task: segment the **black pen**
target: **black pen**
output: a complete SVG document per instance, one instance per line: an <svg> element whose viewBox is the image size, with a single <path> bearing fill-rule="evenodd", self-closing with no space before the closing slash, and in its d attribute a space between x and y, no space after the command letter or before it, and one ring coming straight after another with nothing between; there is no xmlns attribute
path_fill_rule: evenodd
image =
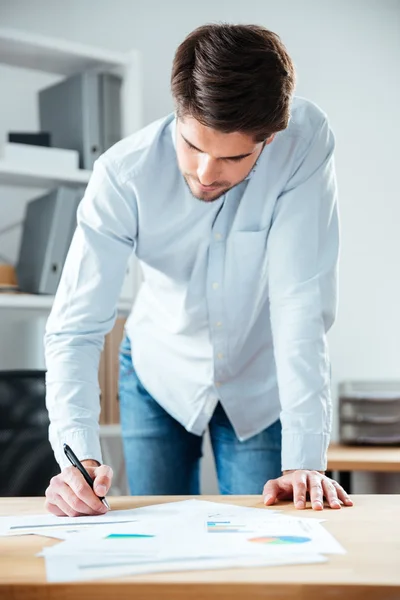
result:
<svg viewBox="0 0 400 600"><path fill-rule="evenodd" d="M64 447L64 452L71 464L79 470L83 476L86 481L93 491L93 480L80 461L70 447L64 442L63 449ZM109 509L111 509L105 497L99 497L103 504Z"/></svg>

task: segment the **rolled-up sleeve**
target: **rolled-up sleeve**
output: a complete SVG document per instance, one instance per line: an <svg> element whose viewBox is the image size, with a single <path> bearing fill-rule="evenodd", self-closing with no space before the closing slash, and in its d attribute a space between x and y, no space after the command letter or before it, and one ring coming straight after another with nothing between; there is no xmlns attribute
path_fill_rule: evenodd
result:
<svg viewBox="0 0 400 600"><path fill-rule="evenodd" d="M135 247L137 231L137 212L134 194L124 189L119 179L117 167L107 162L104 157L97 161L77 214L77 228L66 261L51 313L47 322L45 338L46 380L47 387L46 402L50 419L49 437L57 461L62 469L69 464L63 453L63 443L68 443L81 460L88 458L102 461L99 437L99 414L100 410L98 372L100 355L104 344L104 336L112 329L116 316L117 304L129 257Z"/></svg>
<svg viewBox="0 0 400 600"><path fill-rule="evenodd" d="M310 144L304 143L294 171L288 183L277 201L268 242L269 296L274 350L281 407L282 435L282 470L299 469L325 470L327 462L327 449L330 437L332 416L330 381L330 364L327 347L326 334L335 320L337 300L337 269L339 250L339 230L336 181L333 156L334 138L326 120L322 119Z"/></svg>

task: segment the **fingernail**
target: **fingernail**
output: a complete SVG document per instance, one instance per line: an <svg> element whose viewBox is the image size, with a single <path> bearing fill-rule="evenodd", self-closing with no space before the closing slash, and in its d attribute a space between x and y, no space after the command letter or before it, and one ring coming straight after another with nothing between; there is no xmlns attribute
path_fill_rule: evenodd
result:
<svg viewBox="0 0 400 600"><path fill-rule="evenodd" d="M104 496L106 493L106 486L101 484L96 486L96 493L100 496Z"/></svg>
<svg viewBox="0 0 400 600"><path fill-rule="evenodd" d="M264 503L266 503L272 499L272 495L268 494L270 495L266 495L264 498Z"/></svg>
<svg viewBox="0 0 400 600"><path fill-rule="evenodd" d="M338 508L342 507L341 506L339 501L338 500L334 500L333 502L332 500L332 505Z"/></svg>
<svg viewBox="0 0 400 600"><path fill-rule="evenodd" d="M300 508L304 508L305 504L303 501L298 501L295 506L300 509Z"/></svg>
<svg viewBox="0 0 400 600"><path fill-rule="evenodd" d="M323 507L322 502L318 501L317 500L314 504L314 508L317 509L322 509Z"/></svg>

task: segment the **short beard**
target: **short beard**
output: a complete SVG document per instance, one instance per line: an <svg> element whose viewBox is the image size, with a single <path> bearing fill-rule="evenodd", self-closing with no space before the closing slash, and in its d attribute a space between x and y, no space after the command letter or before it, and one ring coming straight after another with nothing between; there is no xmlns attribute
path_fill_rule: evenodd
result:
<svg viewBox="0 0 400 600"><path fill-rule="evenodd" d="M243 178L243 179L234 185L230 187L224 189L215 197L213 197L209 199L200 197L195 195L192 190L189 183L186 175L183 175L184 180L193 198L200 201L207 203L211 203L218 200L228 192L232 189L241 184L248 176L251 171Z"/></svg>
<svg viewBox="0 0 400 600"><path fill-rule="evenodd" d="M197 196L193 193L192 188L191 188L186 176L184 175L183 177L186 184L193 198L200 201L207 203L209 203L213 202L217 200L227 193L226 192L233 188L228 188L224 189L215 197L213 197L209 199Z"/></svg>

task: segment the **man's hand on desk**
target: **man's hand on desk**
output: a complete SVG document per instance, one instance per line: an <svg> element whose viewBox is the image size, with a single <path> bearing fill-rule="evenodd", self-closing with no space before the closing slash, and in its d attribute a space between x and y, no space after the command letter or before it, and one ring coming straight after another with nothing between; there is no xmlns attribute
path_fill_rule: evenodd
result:
<svg viewBox="0 0 400 600"><path fill-rule="evenodd" d="M104 497L110 488L113 474L111 467L104 465L99 465L95 460L83 460L82 463L89 474L94 481L94 493L77 468L71 466L66 468L59 474L51 479L50 484L45 493L46 497L45 505L48 511L57 516L68 516L95 515L106 513L107 509L98 496Z"/></svg>
<svg viewBox="0 0 400 600"><path fill-rule="evenodd" d="M292 471L284 471L282 476L274 480L270 480L265 484L263 492L264 504L268 506L273 504L278 500L289 500L293 498L294 504L297 509L304 509L306 505L307 491L309 494L313 510L322 510L324 496L330 508L336 509L341 508L341 504L352 507L353 503L343 488L335 481L329 478L322 472L310 470L294 470Z"/></svg>

